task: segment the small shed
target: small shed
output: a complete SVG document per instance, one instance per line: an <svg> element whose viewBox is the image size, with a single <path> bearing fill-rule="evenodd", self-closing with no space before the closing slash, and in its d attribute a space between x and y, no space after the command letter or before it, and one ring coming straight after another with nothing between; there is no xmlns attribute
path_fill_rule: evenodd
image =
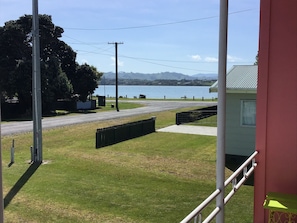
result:
<svg viewBox="0 0 297 223"><path fill-rule="evenodd" d="M226 79L226 166L233 169L255 151L255 138L256 116L256 101L257 85L258 65L235 65L228 71ZM209 89L210 92L218 92L218 82L215 82Z"/></svg>

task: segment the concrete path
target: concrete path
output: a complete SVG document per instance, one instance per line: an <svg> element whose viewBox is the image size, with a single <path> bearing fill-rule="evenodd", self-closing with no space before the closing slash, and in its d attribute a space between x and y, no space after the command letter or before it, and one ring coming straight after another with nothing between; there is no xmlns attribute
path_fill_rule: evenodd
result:
<svg viewBox="0 0 297 223"><path fill-rule="evenodd" d="M217 128L215 127L198 126L186 125L173 125L160 129L158 129L157 132L163 132L178 133L191 134L202 135L213 136L217 136Z"/></svg>

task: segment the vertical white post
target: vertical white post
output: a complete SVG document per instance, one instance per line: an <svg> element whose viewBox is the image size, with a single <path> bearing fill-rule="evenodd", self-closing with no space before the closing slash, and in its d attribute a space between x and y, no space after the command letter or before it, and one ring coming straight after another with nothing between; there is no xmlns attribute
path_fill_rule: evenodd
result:
<svg viewBox="0 0 297 223"><path fill-rule="evenodd" d="M220 14L219 37L219 54L218 77L218 117L217 140L217 152L216 175L216 183L217 187L221 192L216 199L216 206L220 208L220 211L216 217L216 223L224 223L224 198L225 194L224 192L225 170L225 136L226 102L226 73L227 51L227 41L228 19L228 0L220 0Z"/></svg>
<svg viewBox="0 0 297 223"><path fill-rule="evenodd" d="M10 162L11 164L14 163L14 149L15 151L14 144L14 138L12 141L11 154L11 161Z"/></svg>
<svg viewBox="0 0 297 223"><path fill-rule="evenodd" d="M32 96L33 104L32 108L33 114L33 143L34 141L33 147L35 156L33 161L38 163L42 163L42 130L41 121L42 117L41 102L41 83L40 60L40 54L39 31L39 25L38 4L38 0L33 0L32 3L32 31L33 43L32 74L32 92L33 92Z"/></svg>
<svg viewBox="0 0 297 223"><path fill-rule="evenodd" d="M34 150L32 145L30 148L31 159L30 161L31 165L34 161Z"/></svg>

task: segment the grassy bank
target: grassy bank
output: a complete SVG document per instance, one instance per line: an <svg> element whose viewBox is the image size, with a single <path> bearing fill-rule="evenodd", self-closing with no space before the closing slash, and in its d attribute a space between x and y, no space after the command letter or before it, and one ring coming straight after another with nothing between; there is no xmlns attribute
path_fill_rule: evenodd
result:
<svg viewBox="0 0 297 223"><path fill-rule="evenodd" d="M32 168L27 162L30 158L29 149L32 143L32 134L30 133L14 136L7 136L2 139L3 146L3 173L4 197L6 197L5 222L132 222L144 223L153 222L178 222L193 209L215 189L215 149L216 137L166 133L157 132L152 134L100 149L95 150L95 133L97 128L147 118L153 115L157 117L157 128L167 126L175 123L175 111L168 111L133 118L85 124L48 130L43 131L43 155L46 162L37 169ZM226 215L226 222L252 222L253 187L244 186L227 206ZM15 163L9 167L10 157L10 148L12 139L15 139ZM226 169L226 175L231 173Z"/></svg>

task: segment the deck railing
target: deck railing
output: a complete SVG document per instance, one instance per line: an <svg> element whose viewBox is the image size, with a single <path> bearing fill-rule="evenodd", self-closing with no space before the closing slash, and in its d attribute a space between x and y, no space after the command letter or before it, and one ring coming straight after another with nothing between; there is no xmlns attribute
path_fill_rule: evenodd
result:
<svg viewBox="0 0 297 223"><path fill-rule="evenodd" d="M255 158L259 151L255 151L224 183L225 188L230 184L232 184L232 188L231 190L224 199L224 204L226 205L227 203L236 192L244 183L254 171L254 170L257 165ZM183 223L188 223L192 221L192 222L197 223L207 223L214 219L217 214L221 211L219 207L216 207L203 221L202 214L203 209L207 207L222 191L218 189L217 189L206 199L197 207L186 217L180 222Z"/></svg>

